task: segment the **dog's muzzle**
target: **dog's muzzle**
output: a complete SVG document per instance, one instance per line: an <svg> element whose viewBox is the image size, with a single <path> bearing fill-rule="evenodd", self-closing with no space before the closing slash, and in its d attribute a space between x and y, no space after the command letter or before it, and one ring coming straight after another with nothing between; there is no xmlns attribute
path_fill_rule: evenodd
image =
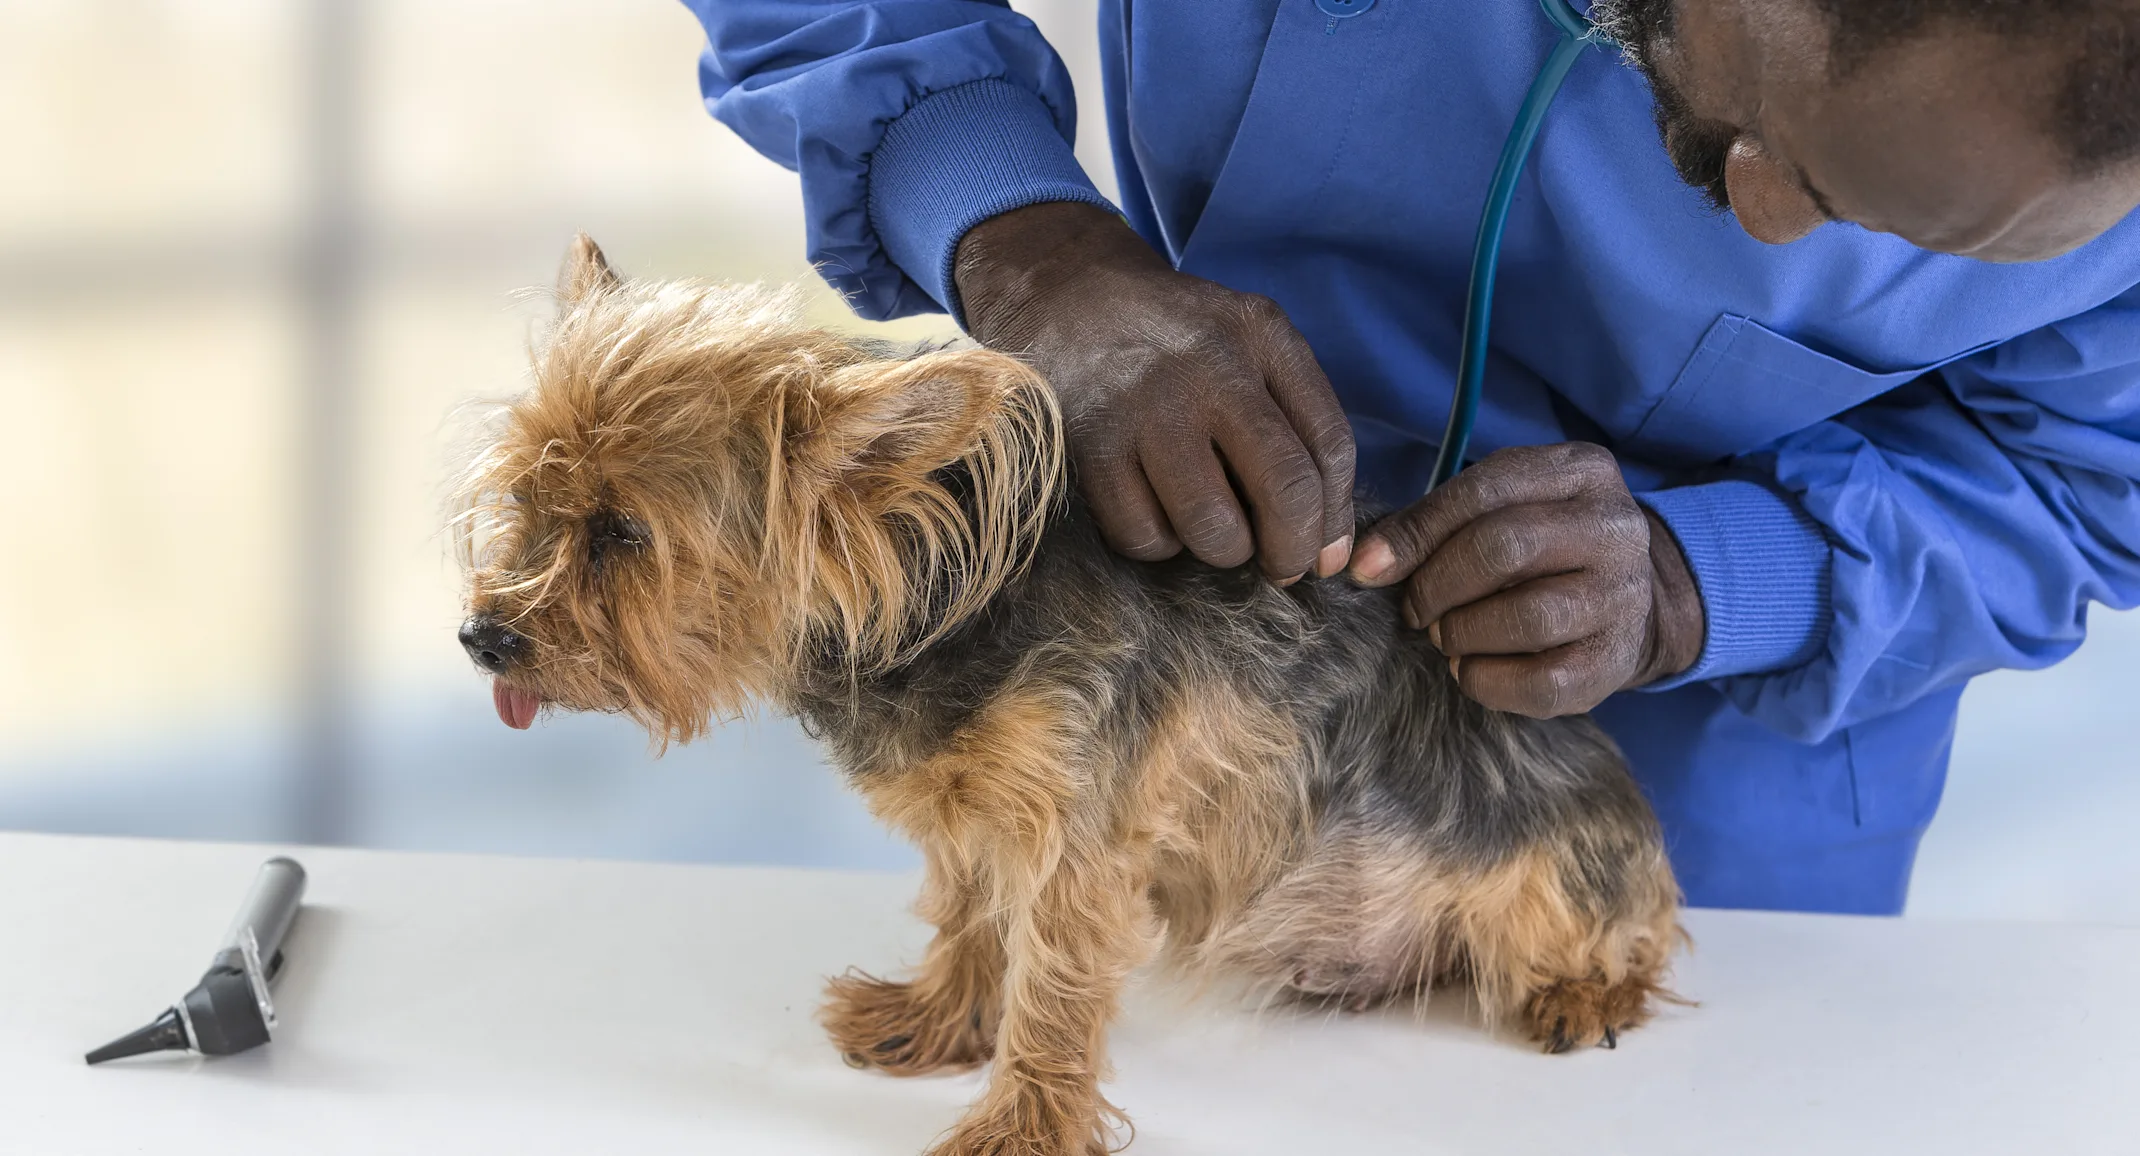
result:
<svg viewBox="0 0 2140 1156"><path fill-rule="evenodd" d="M465 621L459 630L458 639L472 659L488 673L503 674L526 652L526 639L490 616L476 615Z"/></svg>

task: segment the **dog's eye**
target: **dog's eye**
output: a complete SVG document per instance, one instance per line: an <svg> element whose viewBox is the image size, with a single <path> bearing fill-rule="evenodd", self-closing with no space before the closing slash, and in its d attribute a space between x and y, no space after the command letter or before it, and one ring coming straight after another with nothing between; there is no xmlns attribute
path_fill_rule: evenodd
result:
<svg viewBox="0 0 2140 1156"><path fill-rule="evenodd" d="M644 526L627 515L614 512L604 512L593 517L588 524L588 550L590 563L598 567L610 556L639 549L647 543L647 532Z"/></svg>

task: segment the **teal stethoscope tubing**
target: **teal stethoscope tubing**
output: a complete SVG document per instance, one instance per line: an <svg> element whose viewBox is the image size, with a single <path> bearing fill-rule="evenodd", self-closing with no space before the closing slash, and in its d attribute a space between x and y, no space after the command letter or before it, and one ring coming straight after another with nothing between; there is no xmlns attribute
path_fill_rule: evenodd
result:
<svg viewBox="0 0 2140 1156"><path fill-rule="evenodd" d="M1506 138L1480 220L1471 269L1456 387L1445 432L1428 487L1430 492L1462 469L1481 397L1493 296L1501 246L1515 186L1538 135L1544 119L1574 62L1597 38L1596 29L1565 0L1539 0L1546 13L1561 32L1560 39L1532 83Z"/></svg>

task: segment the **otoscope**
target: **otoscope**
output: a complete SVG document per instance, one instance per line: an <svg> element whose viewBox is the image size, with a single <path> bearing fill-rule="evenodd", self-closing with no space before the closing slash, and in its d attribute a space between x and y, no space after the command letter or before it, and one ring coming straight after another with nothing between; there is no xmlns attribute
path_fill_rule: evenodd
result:
<svg viewBox="0 0 2140 1156"><path fill-rule="evenodd" d="M200 982L178 1002L147 1026L86 1054L86 1062L93 1065L119 1058L164 1051L182 1051L211 1056L236 1054L267 1042L277 1021L267 985L279 974L284 959L280 946L299 908L306 880L304 869L292 859L279 857L266 861Z"/></svg>

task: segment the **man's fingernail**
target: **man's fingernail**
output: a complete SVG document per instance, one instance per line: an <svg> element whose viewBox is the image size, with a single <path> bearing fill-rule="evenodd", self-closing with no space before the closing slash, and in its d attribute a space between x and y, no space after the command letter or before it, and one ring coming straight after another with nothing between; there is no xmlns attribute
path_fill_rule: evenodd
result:
<svg viewBox="0 0 2140 1156"><path fill-rule="evenodd" d="M1300 581L1306 575L1304 573L1294 575L1288 578L1276 581L1276 585L1281 588L1289 587Z"/></svg>
<svg viewBox="0 0 2140 1156"><path fill-rule="evenodd" d="M1414 630L1420 629L1420 623L1416 612L1408 601L1401 607L1401 616L1407 627Z"/></svg>
<svg viewBox="0 0 2140 1156"><path fill-rule="evenodd" d="M1442 642L1438 619L1428 624L1426 629L1430 642L1438 651L1442 649Z"/></svg>
<svg viewBox="0 0 2140 1156"><path fill-rule="evenodd" d="M1395 563L1394 553L1387 543L1379 539L1370 539L1351 557L1351 573L1358 580L1369 582L1380 580Z"/></svg>
<svg viewBox="0 0 2140 1156"><path fill-rule="evenodd" d="M1452 680L1460 681L1460 662L1461 660L1459 656L1451 656L1447 659Z"/></svg>
<svg viewBox="0 0 2140 1156"><path fill-rule="evenodd" d="M1347 535L1326 545L1319 553L1316 566L1317 576L1327 578L1344 568L1350 557L1353 540L1352 535Z"/></svg>

